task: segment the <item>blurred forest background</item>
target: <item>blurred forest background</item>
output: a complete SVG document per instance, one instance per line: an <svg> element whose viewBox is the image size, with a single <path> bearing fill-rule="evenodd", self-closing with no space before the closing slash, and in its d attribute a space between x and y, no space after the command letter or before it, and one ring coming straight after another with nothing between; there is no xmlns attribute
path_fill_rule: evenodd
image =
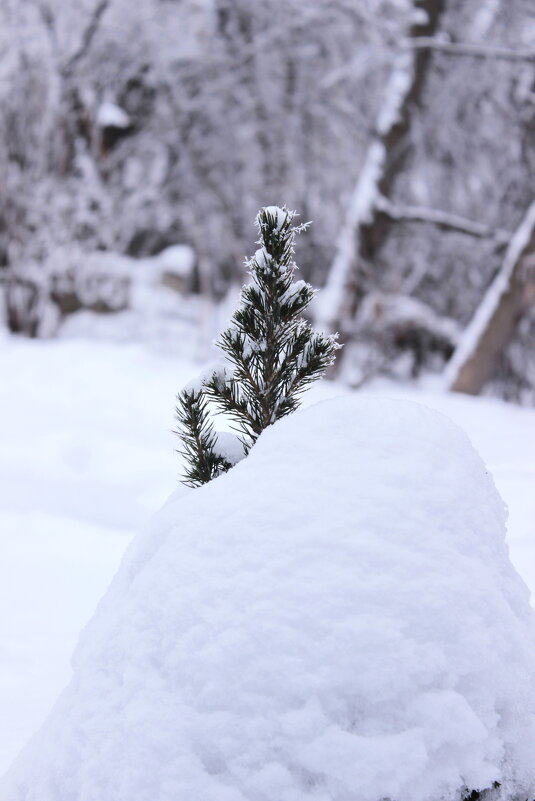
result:
<svg viewBox="0 0 535 801"><path fill-rule="evenodd" d="M526 404L535 404L535 3L531 0L138 0L0 0L0 324L12 333L32 337L79 336L150 340L201 358L245 279L244 258L253 252L254 218L259 206L284 203L314 223L299 243L297 261L305 278L321 289L313 311L317 326L339 332L345 345L336 370L353 387L381 375L409 382L436 376L449 388L476 394L484 392Z"/></svg>

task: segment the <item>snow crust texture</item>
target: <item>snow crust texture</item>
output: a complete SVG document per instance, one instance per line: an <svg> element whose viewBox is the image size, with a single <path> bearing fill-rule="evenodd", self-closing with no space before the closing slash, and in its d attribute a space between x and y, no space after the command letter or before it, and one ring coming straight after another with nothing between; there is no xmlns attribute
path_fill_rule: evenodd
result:
<svg viewBox="0 0 535 801"><path fill-rule="evenodd" d="M82 636L74 658L74 677L44 725L17 760L0 787L1 801L373 801L458 801L468 790L489 788L498 781L501 799L526 799L535 793L535 685L535 631L527 590L510 563L505 543L505 510L489 475L463 432L439 414L411 402L349 397L325 402L291 416L264 432L248 457L227 474L196 490L179 490L128 550L119 572Z"/></svg>

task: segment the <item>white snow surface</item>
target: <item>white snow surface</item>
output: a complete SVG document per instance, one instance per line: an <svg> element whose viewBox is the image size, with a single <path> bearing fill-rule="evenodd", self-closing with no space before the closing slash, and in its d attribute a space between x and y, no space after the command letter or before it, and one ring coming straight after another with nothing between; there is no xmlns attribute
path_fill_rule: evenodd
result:
<svg viewBox="0 0 535 801"><path fill-rule="evenodd" d="M243 444L238 435L228 431L215 431L216 440L214 448L215 452L228 461L231 465L235 465L245 457L245 453Z"/></svg>
<svg viewBox="0 0 535 801"><path fill-rule="evenodd" d="M383 101L376 124L378 132L383 135L387 134L399 120L400 113L407 95L411 88L414 78L414 57L411 51L407 50L398 53L384 93Z"/></svg>
<svg viewBox="0 0 535 801"><path fill-rule="evenodd" d="M265 247L261 247L255 251L253 259L257 264L260 269L267 269L273 261L272 257L270 255L267 251Z"/></svg>
<svg viewBox="0 0 535 801"><path fill-rule="evenodd" d="M199 373L188 381L180 390L192 393L200 393L208 382L216 375L222 381L226 380L230 377L229 364L220 358L208 363Z"/></svg>
<svg viewBox="0 0 535 801"><path fill-rule="evenodd" d="M106 101L101 104L97 111L97 124L103 127L128 128L131 122L129 116L126 111L116 104L112 102Z"/></svg>
<svg viewBox="0 0 535 801"><path fill-rule="evenodd" d="M263 208L263 211L268 214L274 218L276 222L277 230L280 230L283 226L288 218L289 212L277 206L268 206Z"/></svg>
<svg viewBox="0 0 535 801"><path fill-rule="evenodd" d="M82 636L74 660L74 677L50 716L0 785L1 801L268 801L350 801L458 799L463 789L482 789L500 781L502 798L526 798L535 791L532 745L535 735L535 633L527 589L511 565L505 543L505 509L491 478L463 432L439 414L415 403L349 395L299 412L266 431L245 461L201 489L176 492L146 530L134 540L111 587Z"/></svg>
<svg viewBox="0 0 535 801"><path fill-rule="evenodd" d="M182 277L189 277L193 270L196 258L194 249L189 246L182 244L176 244L166 248L157 255L154 259L160 268L164 270L175 274Z"/></svg>

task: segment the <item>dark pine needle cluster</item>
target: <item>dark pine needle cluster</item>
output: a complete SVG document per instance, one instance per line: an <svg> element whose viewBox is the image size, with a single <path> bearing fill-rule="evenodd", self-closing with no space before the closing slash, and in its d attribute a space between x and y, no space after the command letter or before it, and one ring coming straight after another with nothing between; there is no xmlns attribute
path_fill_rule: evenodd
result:
<svg viewBox="0 0 535 801"><path fill-rule="evenodd" d="M285 208L265 207L257 215L260 246L248 264L252 282L243 288L239 305L232 318L230 326L223 332L217 344L225 354L228 368L209 374L199 391L183 391L178 398L177 414L188 467L186 483L196 486L207 482L231 466L217 451L217 440L210 422L207 401L212 401L216 411L224 413L233 421L247 453L264 429L295 410L305 389L323 374L334 361L338 347L336 337L316 332L303 315L314 295L313 287L303 281L295 281L294 247L296 234L305 229L307 225L293 226L295 213Z"/></svg>

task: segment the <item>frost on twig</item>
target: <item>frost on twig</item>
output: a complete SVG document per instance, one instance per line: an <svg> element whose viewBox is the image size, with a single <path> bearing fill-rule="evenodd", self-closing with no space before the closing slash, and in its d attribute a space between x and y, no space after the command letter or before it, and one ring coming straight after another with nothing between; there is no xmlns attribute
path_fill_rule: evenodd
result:
<svg viewBox="0 0 535 801"><path fill-rule="evenodd" d="M431 209L421 206L394 204L382 195L376 201L377 210L392 220L417 221L434 224L438 226L468 234L480 238L492 238L501 244L509 242L512 233L480 222L471 220L456 214L436 209Z"/></svg>

